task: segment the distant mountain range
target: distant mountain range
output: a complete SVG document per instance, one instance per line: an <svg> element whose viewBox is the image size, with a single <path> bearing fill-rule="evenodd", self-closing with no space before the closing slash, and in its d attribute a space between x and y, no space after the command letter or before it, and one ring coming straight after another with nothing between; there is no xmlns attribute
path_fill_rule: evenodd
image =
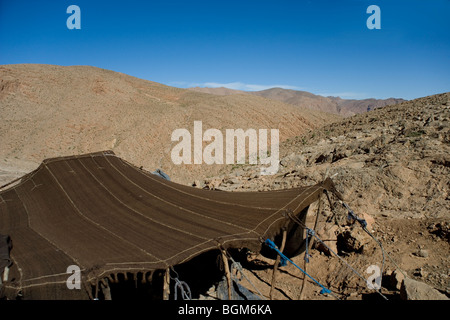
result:
<svg viewBox="0 0 450 320"><path fill-rule="evenodd" d="M222 87L216 88L207 88L193 87L188 90L218 95L224 95L247 94L255 95L274 100L298 106L303 108L336 114L346 117L370 111L388 105L392 105L407 101L400 98L378 99L364 99L360 100L352 99L343 99L339 97L326 97L310 93L310 92L279 88L275 88L259 91L243 91L230 89Z"/></svg>

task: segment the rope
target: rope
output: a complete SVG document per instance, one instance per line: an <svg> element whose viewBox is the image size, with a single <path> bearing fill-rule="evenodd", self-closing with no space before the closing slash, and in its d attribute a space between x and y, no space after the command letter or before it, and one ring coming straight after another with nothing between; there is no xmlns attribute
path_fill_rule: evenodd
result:
<svg viewBox="0 0 450 320"><path fill-rule="evenodd" d="M376 239L372 233L367 229L367 224L365 220L360 218L351 210L347 204L341 201L340 202L348 211L348 218L358 221L362 227L362 228L379 246L382 252L383 259L381 271L383 269L385 262L385 255L387 255L390 260L400 271L406 278L407 276L405 273L390 256L384 249L380 241Z"/></svg>
<svg viewBox="0 0 450 320"><path fill-rule="evenodd" d="M338 201L347 209L348 213L347 219L350 220L354 220L358 221L363 229L367 227L367 221L366 223L365 219L359 218L348 205L344 202L340 200Z"/></svg>
<svg viewBox="0 0 450 320"><path fill-rule="evenodd" d="M287 265L287 261L288 261L285 257L281 256L280 257L279 267L282 267Z"/></svg>
<svg viewBox="0 0 450 320"><path fill-rule="evenodd" d="M397 267L402 273L406 278L405 274L398 266L384 249L384 248L380 241L378 241L375 237L367 228L367 222L363 219L358 217L348 205L342 201L339 202L348 210L348 217L351 221L351 219L355 220L359 222L363 230L377 243L381 250L383 259L382 260L381 275L382 273L384 268L385 262L385 256L386 254L389 258Z"/></svg>
<svg viewBox="0 0 450 320"><path fill-rule="evenodd" d="M384 249L382 245L372 234L367 228L367 224L366 220L358 217L348 205L344 202L340 200L339 202L347 209L348 213L347 219L351 221L351 220L355 220L360 224L362 228L379 246L381 250L383 259L382 260L381 274L383 272L385 261L385 253Z"/></svg>
<svg viewBox="0 0 450 320"><path fill-rule="evenodd" d="M189 287L186 282L182 281L181 282L178 278L174 278L175 283L176 281L174 289L175 290L174 295L174 300L177 300L177 297L178 289L180 289L182 298L184 300L191 300L191 292Z"/></svg>
<svg viewBox="0 0 450 320"><path fill-rule="evenodd" d="M266 298L264 296L256 287L244 273L241 264L237 262L229 255L228 256L232 262L231 268L236 268L241 274L250 284L257 292L262 299L262 300L266 300Z"/></svg>
<svg viewBox="0 0 450 320"><path fill-rule="evenodd" d="M332 253L337 257L346 265L358 276L366 283L367 283L367 279L360 275L357 270L356 270L347 262L340 256L336 253L328 246L315 234L313 236L320 242ZM382 296L385 300L388 300L382 293L377 290L375 291Z"/></svg>
<svg viewBox="0 0 450 320"><path fill-rule="evenodd" d="M347 262L320 239L315 232L306 226L303 222L292 215L288 216L295 222L307 230L307 232L313 236L320 242L333 254L337 257L347 266L360 278L366 283L367 283L367 279L365 278ZM382 247L378 240L369 232L365 226L366 226L367 225L365 220L364 219L360 219L356 221L358 221L363 220L364 222L361 221L360 224L364 226L365 231L368 232L371 237ZM375 291L386 300L388 300L387 297L383 295L380 291L376 290ZM384 251L382 248L383 256L383 265L384 263ZM352 210L353 215L355 215Z"/></svg>
<svg viewBox="0 0 450 320"><path fill-rule="evenodd" d="M172 267L170 268L176 275L175 279L169 274L170 278L175 281L174 292L174 300L178 300L178 289L180 290L182 299L185 300L190 300L192 299L191 295L191 291L190 288L186 282L182 281L179 280L179 276L177 272Z"/></svg>
<svg viewBox="0 0 450 320"><path fill-rule="evenodd" d="M309 263L309 258L312 256L309 253L309 243L308 245L309 240L309 236L314 236L315 234L314 230L307 228L307 234L305 240L306 247L304 259L305 259L306 263Z"/></svg>
<svg viewBox="0 0 450 320"><path fill-rule="evenodd" d="M269 246L269 247L277 252L280 256L285 258L286 260L290 262L301 271L318 285L323 289L320 292L320 294L328 293L332 295L336 298L339 299L338 297L333 294L330 290L325 287L316 280L301 268L298 266L291 260L282 253L271 239L266 239L265 244Z"/></svg>

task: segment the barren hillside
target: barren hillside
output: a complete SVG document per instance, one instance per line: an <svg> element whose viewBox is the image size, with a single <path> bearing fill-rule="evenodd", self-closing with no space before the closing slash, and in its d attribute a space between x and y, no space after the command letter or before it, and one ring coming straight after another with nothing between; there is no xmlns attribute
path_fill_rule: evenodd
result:
<svg viewBox="0 0 450 320"><path fill-rule="evenodd" d="M172 148L177 142L171 142L171 135L174 129L185 128L192 133L194 120L203 121L203 131L209 128L224 129L280 129L280 141L303 133L309 130L338 119L332 115L304 110L283 103L249 95L241 96L219 96L194 92L136 78L120 73L88 66L74 66L66 67L50 65L25 64L0 66L0 169L2 173L1 184L35 168L45 158L91 152L110 149L120 156L136 165L152 171L160 168L171 176L174 181L183 182L217 173L220 167L204 165L174 166L170 157Z"/></svg>

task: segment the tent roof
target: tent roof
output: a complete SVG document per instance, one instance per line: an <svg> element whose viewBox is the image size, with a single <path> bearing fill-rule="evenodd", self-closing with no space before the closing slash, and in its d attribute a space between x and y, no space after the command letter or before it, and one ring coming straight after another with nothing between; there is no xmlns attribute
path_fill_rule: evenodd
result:
<svg viewBox="0 0 450 320"><path fill-rule="evenodd" d="M203 252L218 248L247 247L253 250L260 250L263 239L274 237L289 218L286 212L291 209L295 215L318 199L320 193L334 188L330 179L313 186L266 192L224 192L203 190L174 183L137 168L109 151L83 155L47 159L34 171L24 176L18 184L0 192L0 233L9 235L13 243L11 257L13 264L9 283L5 283L5 289L21 290L31 298L80 298L80 290L68 290L66 285L68 265L80 266L83 283L89 283L118 272L142 272L162 269L182 263Z"/></svg>

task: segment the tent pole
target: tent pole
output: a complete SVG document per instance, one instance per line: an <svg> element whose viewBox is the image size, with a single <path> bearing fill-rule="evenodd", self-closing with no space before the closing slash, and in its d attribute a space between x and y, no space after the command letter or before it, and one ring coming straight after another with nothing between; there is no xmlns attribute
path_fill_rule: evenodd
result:
<svg viewBox="0 0 450 320"><path fill-rule="evenodd" d="M231 286L232 286L231 277L228 260L225 250L221 249L223 263L224 265L224 269L226 274L228 290L228 299L230 300L232 299Z"/></svg>
<svg viewBox="0 0 450 320"><path fill-rule="evenodd" d="M170 268L167 268L165 271L163 283L163 300L169 300L170 292Z"/></svg>
<svg viewBox="0 0 450 320"><path fill-rule="evenodd" d="M271 286L270 293L270 300L273 300L273 291L276 279L276 275L280 261L280 255L277 255L273 270ZM282 238L282 242L280 248L281 253L284 249L285 244L286 240L287 232L285 227L283 230Z"/></svg>
<svg viewBox="0 0 450 320"><path fill-rule="evenodd" d="M111 296L111 292L109 284L108 279L105 279L101 281L100 286L105 300L112 300Z"/></svg>
<svg viewBox="0 0 450 320"><path fill-rule="evenodd" d="M314 231L317 230L318 223L321 209L321 194L319 194L318 203L318 207L315 221L313 229ZM304 290L306 286L307 281L306 280L306 276L304 275L302 286L300 290L299 299L297 300L303 300L304 296ZM305 255L306 255L306 253L311 251L312 245L314 241L313 237L311 235L311 238L308 243L308 247L305 251ZM306 260L306 256L305 256L304 263L304 268L303 268L307 273L307 266L308 264ZM306 237L308 237L308 233L307 232Z"/></svg>
<svg viewBox="0 0 450 320"><path fill-rule="evenodd" d="M332 218L334 218L334 221L336 225L339 225L339 223L337 219L335 208L333 204L327 191L325 189L325 194L327 198L332 214ZM331 222L331 219L327 219L327 222Z"/></svg>

